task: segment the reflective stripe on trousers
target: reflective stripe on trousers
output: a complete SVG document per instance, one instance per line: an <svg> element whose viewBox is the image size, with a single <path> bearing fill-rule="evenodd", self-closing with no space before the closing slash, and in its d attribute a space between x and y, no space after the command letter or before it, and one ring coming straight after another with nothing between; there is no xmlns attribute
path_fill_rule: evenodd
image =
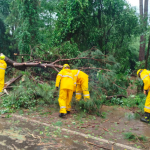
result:
<svg viewBox="0 0 150 150"><path fill-rule="evenodd" d="M81 93L76 93L76 95L81 95Z"/></svg>
<svg viewBox="0 0 150 150"><path fill-rule="evenodd" d="M5 69L0 67L0 69L5 70Z"/></svg>
<svg viewBox="0 0 150 150"><path fill-rule="evenodd" d="M145 108L150 109L150 107L145 106Z"/></svg>
<svg viewBox="0 0 150 150"><path fill-rule="evenodd" d="M65 106L61 106L60 109L65 108L67 108Z"/></svg>

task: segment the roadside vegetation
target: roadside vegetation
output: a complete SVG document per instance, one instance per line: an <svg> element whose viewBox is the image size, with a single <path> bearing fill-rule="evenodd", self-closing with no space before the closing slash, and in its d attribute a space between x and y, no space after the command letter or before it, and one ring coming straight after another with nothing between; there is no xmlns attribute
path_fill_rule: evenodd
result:
<svg viewBox="0 0 150 150"><path fill-rule="evenodd" d="M0 0L0 53L2 53L12 60L19 63L32 63L61 65L68 63L72 69L78 69L83 71L89 75L89 89L91 98L88 102L81 99L78 103L75 99L75 94L73 95L72 104L72 120L66 123L65 120L56 120L52 122L54 126L62 126L67 124L68 128L72 127L76 130L75 125L79 123L79 129L90 127L97 131L101 125L92 125L84 124L83 120L88 122L90 119L94 122L100 119L105 122L109 112L102 110L106 106L126 109L134 113L132 114L123 114L130 120L138 118L145 112L143 110L146 97L143 93L142 88L143 83L136 76L136 70L143 68L150 69L149 50L150 46L149 25L149 16L138 14L135 8L131 7L125 0L107 0L103 1L79 0L57 0L53 1L43 0L26 0L22 1L14 0ZM12 114L16 112L20 114L30 115L33 113L43 116L48 116L59 112L58 97L59 93L55 89L55 82L56 76L60 68L51 68L39 66L28 67L22 66L18 67L8 64L5 81L7 82L14 77L22 75L20 79L8 86L7 90L9 95L4 93L0 98L0 115L7 113L8 117ZM147 139L127 131L124 138L144 142ZM109 130L117 133L126 131L118 131L111 126L110 129L106 129L105 132L95 136L101 137L109 133L113 137ZM118 122L112 122L113 126L117 126ZM90 135L90 131L85 131ZM52 120L56 117L51 117Z"/></svg>

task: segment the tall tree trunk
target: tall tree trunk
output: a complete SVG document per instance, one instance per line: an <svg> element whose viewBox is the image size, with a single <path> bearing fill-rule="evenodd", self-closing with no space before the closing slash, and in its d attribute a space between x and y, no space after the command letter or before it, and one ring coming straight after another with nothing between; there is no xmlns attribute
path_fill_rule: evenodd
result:
<svg viewBox="0 0 150 150"><path fill-rule="evenodd" d="M149 35L149 39L147 52L145 65L145 69L147 69L148 59L150 47L150 37Z"/></svg>
<svg viewBox="0 0 150 150"><path fill-rule="evenodd" d="M148 14L148 0L145 0L144 7L144 22L145 28L147 26L147 22Z"/></svg>
<svg viewBox="0 0 150 150"><path fill-rule="evenodd" d="M102 0L101 0L94 1L97 3L98 9L98 13L97 17L99 26L99 29L101 29L101 24L102 24L101 20L103 19L101 19L102 15L101 17L102 5ZM102 40L104 39L99 39L99 42L100 50L103 46L103 41Z"/></svg>
<svg viewBox="0 0 150 150"><path fill-rule="evenodd" d="M145 33L145 30L147 26L148 10L148 0L145 0L144 5L144 12L143 25L144 31ZM145 55L145 51L146 39L146 35L144 34L143 37L143 49Z"/></svg>
<svg viewBox="0 0 150 150"><path fill-rule="evenodd" d="M141 35L140 38L140 43L139 56L139 61L143 61L144 60L145 52L143 47L144 35ZM141 24L143 25L143 0L139 0L140 16L141 20ZM143 33L142 32L142 34L143 34Z"/></svg>
<svg viewBox="0 0 150 150"><path fill-rule="evenodd" d="M141 21L142 34L140 38L140 44L139 57L139 61L143 61L145 58L145 50L146 40L146 36L144 34L145 29L147 25L148 10L148 0L145 0L144 3L144 16L143 13L143 0L139 0L140 13Z"/></svg>

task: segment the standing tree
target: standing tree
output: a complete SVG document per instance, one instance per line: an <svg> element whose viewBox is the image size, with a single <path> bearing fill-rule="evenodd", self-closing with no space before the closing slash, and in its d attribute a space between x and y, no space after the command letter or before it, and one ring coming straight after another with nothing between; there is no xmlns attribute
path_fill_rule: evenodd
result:
<svg viewBox="0 0 150 150"><path fill-rule="evenodd" d="M32 55L32 51L35 45L37 45L39 40L38 31L39 33L39 15L38 10L39 6L39 1L37 0L21 0L23 1L17 0L18 7L19 13L19 25L21 25L17 27L15 35L18 40L18 47L21 52L27 53Z"/></svg>
<svg viewBox="0 0 150 150"><path fill-rule="evenodd" d="M139 61L141 61L145 60L145 51L146 37L144 34L145 34L145 30L147 26L148 11L148 0L145 0L144 5L144 16L143 13L143 0L139 0L140 7L140 11L141 25L142 35L140 37L140 44L139 57Z"/></svg>
<svg viewBox="0 0 150 150"><path fill-rule="evenodd" d="M7 51L9 43L8 37L9 36L5 34L6 30L5 19L8 15L9 13L9 2L12 0L4 0L6 1L0 0L0 52L6 53L6 51L9 52Z"/></svg>
<svg viewBox="0 0 150 150"><path fill-rule="evenodd" d="M96 1L90 0L67 0L69 1L60 0L57 7L58 8L57 13L57 19L54 38L55 39L54 43L57 45L61 44L67 41L71 43L75 42L78 46L79 50L82 51L91 47L96 46L106 55L111 54L116 57L117 61L118 61L126 65L126 67L129 67L128 61L131 56L132 51L130 50L128 46L131 40L132 36L137 34L138 20L134 10L123 0L94 0Z"/></svg>

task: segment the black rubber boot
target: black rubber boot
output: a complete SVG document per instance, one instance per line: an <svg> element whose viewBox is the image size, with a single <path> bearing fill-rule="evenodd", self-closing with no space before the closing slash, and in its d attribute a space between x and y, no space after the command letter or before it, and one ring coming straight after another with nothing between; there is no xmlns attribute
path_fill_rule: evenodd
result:
<svg viewBox="0 0 150 150"><path fill-rule="evenodd" d="M139 119L143 122L149 123L150 121L150 113L145 112L145 116L143 118Z"/></svg>
<svg viewBox="0 0 150 150"><path fill-rule="evenodd" d="M61 113L60 112L59 117L63 117L67 115L65 113Z"/></svg>
<svg viewBox="0 0 150 150"><path fill-rule="evenodd" d="M70 111L67 111L67 114L70 114Z"/></svg>

